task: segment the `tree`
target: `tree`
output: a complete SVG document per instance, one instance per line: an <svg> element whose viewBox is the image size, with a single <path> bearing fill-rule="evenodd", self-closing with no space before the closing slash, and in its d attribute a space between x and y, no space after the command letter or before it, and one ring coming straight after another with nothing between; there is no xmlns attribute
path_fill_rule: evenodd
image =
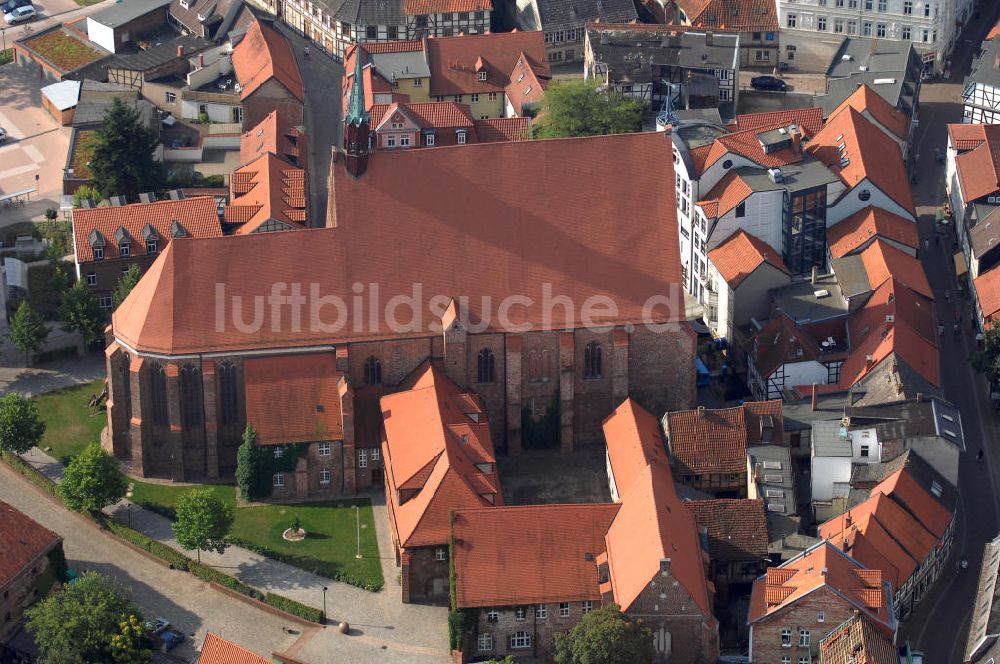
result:
<svg viewBox="0 0 1000 664"><path fill-rule="evenodd" d="M636 132L641 130L641 121L645 106L642 101L628 98L609 88L602 87L595 80L572 80L553 84L546 89L537 123L536 135L541 138L570 137Z"/></svg>
<svg viewBox="0 0 1000 664"><path fill-rule="evenodd" d="M499 659L492 658L488 660L487 664L516 664L515 660L511 655L506 655L503 659Z"/></svg>
<svg viewBox="0 0 1000 664"><path fill-rule="evenodd" d="M113 301L116 308L123 302L139 281L142 275L141 271L137 265L133 263L128 267L127 271L123 273L118 282L115 290L113 294Z"/></svg>
<svg viewBox="0 0 1000 664"><path fill-rule="evenodd" d="M172 527L178 543L186 550L197 550L199 564L201 550L211 550L221 554L227 547L226 537L233 522L232 509L227 505L209 488L196 488L181 497L177 503L175 520Z"/></svg>
<svg viewBox="0 0 1000 664"><path fill-rule="evenodd" d="M92 443L71 460L64 473L63 479L58 488L59 495L65 504L72 509L81 512L93 512L120 501L128 489L128 481L119 468L118 462L97 443Z"/></svg>
<svg viewBox="0 0 1000 664"><path fill-rule="evenodd" d="M268 453L266 449L256 444L256 433L252 426L248 425L244 433L242 443L238 449L237 458L236 481L243 499L249 502L268 496L270 479L266 472L266 466L268 459Z"/></svg>
<svg viewBox="0 0 1000 664"><path fill-rule="evenodd" d="M100 329L105 317L96 299L87 287L83 281L77 281L70 289L66 291L60 311L60 317L63 323L62 330L69 332L78 332L82 335L85 347L88 348Z"/></svg>
<svg viewBox="0 0 1000 664"><path fill-rule="evenodd" d="M85 664L91 662L117 662L113 654L113 638L122 633L121 623L141 614L128 591L112 579L93 572L84 572L76 581L27 610L28 626L42 654L39 664Z"/></svg>
<svg viewBox="0 0 1000 664"><path fill-rule="evenodd" d="M153 158L159 142L158 134L142 122L135 108L116 99L105 115L104 121L97 133L96 144L90 161L91 183L103 196L122 195L134 197L143 192L156 191L162 188L164 180L162 165Z"/></svg>
<svg viewBox="0 0 1000 664"><path fill-rule="evenodd" d="M984 336L983 349L975 359L974 366L977 370L984 374L987 379L991 384L996 385L1000 380L1000 326L994 326L987 329Z"/></svg>
<svg viewBox="0 0 1000 664"><path fill-rule="evenodd" d="M68 290L70 282L70 278L63 266L57 264L54 268L51 276L49 280L49 289L60 296Z"/></svg>
<svg viewBox="0 0 1000 664"><path fill-rule="evenodd" d="M34 402L15 392L11 392L0 398L0 451L16 454L23 454L39 443L45 431L45 424L41 420L36 406Z"/></svg>
<svg viewBox="0 0 1000 664"><path fill-rule="evenodd" d="M555 660L557 664L651 664L655 654L651 632L638 621L633 620L621 612L616 605L609 605L588 613L570 632L556 634Z"/></svg>
<svg viewBox="0 0 1000 664"><path fill-rule="evenodd" d="M152 661L153 651L148 647L148 631L142 618L132 613L120 623L118 632L111 637L111 654L116 664L147 664Z"/></svg>
<svg viewBox="0 0 1000 664"><path fill-rule="evenodd" d="M101 195L97 189L88 185L83 185L74 192L73 197L74 207L79 208L83 206L83 201L90 200L96 202L100 201Z"/></svg>
<svg viewBox="0 0 1000 664"><path fill-rule="evenodd" d="M25 354L25 363L30 365L30 355L39 351L42 347L49 333L49 329L46 325L41 315L31 307L26 299L20 305L11 319L9 335L11 341L14 346Z"/></svg>

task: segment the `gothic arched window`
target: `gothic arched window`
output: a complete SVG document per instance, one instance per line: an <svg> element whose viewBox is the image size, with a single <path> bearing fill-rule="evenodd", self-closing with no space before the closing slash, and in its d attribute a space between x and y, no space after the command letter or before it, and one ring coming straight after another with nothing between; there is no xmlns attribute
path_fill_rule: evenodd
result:
<svg viewBox="0 0 1000 664"><path fill-rule="evenodd" d="M364 369L364 383L367 385L374 385L381 384L382 380L382 373L381 364L379 360L373 356L365 360Z"/></svg>
<svg viewBox="0 0 1000 664"><path fill-rule="evenodd" d="M597 379L602 377L602 347L595 340L586 345L584 352L584 379Z"/></svg>
<svg viewBox="0 0 1000 664"><path fill-rule="evenodd" d="M496 381L495 372L495 357L493 351L488 348L484 348L478 352L477 361L477 383L492 383Z"/></svg>

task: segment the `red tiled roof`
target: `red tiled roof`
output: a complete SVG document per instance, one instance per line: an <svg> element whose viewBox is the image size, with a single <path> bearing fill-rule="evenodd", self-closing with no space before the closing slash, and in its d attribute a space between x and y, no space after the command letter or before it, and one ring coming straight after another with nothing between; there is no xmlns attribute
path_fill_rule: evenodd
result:
<svg viewBox="0 0 1000 664"><path fill-rule="evenodd" d="M790 272L778 254L768 245L758 238L740 229L708 253L708 258L733 290L737 289L741 283L762 265L766 263L790 276Z"/></svg>
<svg viewBox="0 0 1000 664"><path fill-rule="evenodd" d="M423 103L407 103L377 104L372 106L370 110L370 125L373 129L377 130L397 112L401 113L409 118L420 128L445 128L460 127L473 128L474 122L469 105L452 102L425 102Z"/></svg>
<svg viewBox="0 0 1000 664"><path fill-rule="evenodd" d="M469 316L497 327L499 303L512 293L537 294L535 306L511 308L510 324L561 329L578 326L581 321L542 316L541 285L551 284L551 294L582 302L592 295L606 295L617 303L617 316L600 317L601 324L640 323L650 295L675 292L680 279L677 230L673 188L660 186L673 172L672 157L661 134L639 133L597 137L497 143L380 153L369 156L367 173L355 180L346 172L343 158L333 165L328 222L335 228L175 242L114 314L115 335L134 349L166 353L294 347L354 340L440 335L437 318L425 315L421 325L401 335L381 319L357 332L350 323L333 332L304 324L301 331L268 322L255 334L244 334L230 326L218 331L213 317L189 303L214 303L217 284L225 284L227 298L239 295L245 303L269 294L275 280L322 284L322 293L351 301L353 284L379 282L382 297L412 293L414 283L422 283L425 295L468 296ZM598 162L607 169L604 186L580 189ZM328 326L337 316L329 308L321 315ZM663 307L656 307L658 323L670 316ZM526 162L537 166L530 174L523 170Z"/></svg>
<svg viewBox="0 0 1000 664"><path fill-rule="evenodd" d="M810 334L800 328L784 313L778 311L754 337L757 346L756 367L759 377L769 377L783 364L818 360L821 354L820 346Z"/></svg>
<svg viewBox="0 0 1000 664"><path fill-rule="evenodd" d="M908 512L916 517L937 539L942 539L955 515L930 493L921 486L905 466L891 475L873 488L871 494L875 495L880 492L889 495Z"/></svg>
<svg viewBox="0 0 1000 664"><path fill-rule="evenodd" d="M884 238L912 248L916 251L919 243L918 230L915 222L878 207L867 207L851 215L827 230L827 241L833 258L840 258L864 248L876 238Z"/></svg>
<svg viewBox="0 0 1000 664"><path fill-rule="evenodd" d="M453 523L456 600L459 608L504 606L590 600L600 600L596 558L605 552L605 535L620 506L616 504L581 504L577 505L540 505L456 510Z"/></svg>
<svg viewBox="0 0 1000 664"><path fill-rule="evenodd" d="M474 121L476 136L479 142L521 141L530 139L530 119L525 117L512 117L510 118L491 118Z"/></svg>
<svg viewBox="0 0 1000 664"><path fill-rule="evenodd" d="M844 389L852 387L883 361L894 355L902 359L918 374L933 385L940 386L938 350L935 339L935 326L932 301L921 296L892 277L878 287L863 308L852 316L848 323L852 352L842 366L840 386ZM893 315L893 322L887 322L886 315Z"/></svg>
<svg viewBox="0 0 1000 664"><path fill-rule="evenodd" d="M915 216L915 210L909 183L898 144L852 107L848 106L834 117L829 118L823 129L809 141L806 151L815 156L835 172L848 188L844 195L866 180L870 182L906 211ZM843 143L846 147L845 152L840 152L838 145ZM841 160L846 157L849 163L841 167Z"/></svg>
<svg viewBox="0 0 1000 664"><path fill-rule="evenodd" d="M439 13L482 11L492 11L492 3L488 0L405 0L404 9L407 16L423 15Z"/></svg>
<svg viewBox="0 0 1000 664"><path fill-rule="evenodd" d="M1000 268L995 268L975 278L973 283L980 309L988 328L992 326L992 319L1000 310Z"/></svg>
<svg viewBox="0 0 1000 664"><path fill-rule="evenodd" d="M920 260L886 243L878 238L859 254L868 277L869 283L873 289L877 288L887 280L893 278L927 298L933 300L933 292L930 286Z"/></svg>
<svg viewBox="0 0 1000 664"><path fill-rule="evenodd" d="M987 125L977 124L948 124L947 127L950 141L953 147L960 152L973 149L986 141L986 135L984 129Z"/></svg>
<svg viewBox="0 0 1000 664"><path fill-rule="evenodd" d="M758 129L738 131L720 136L709 146L702 167L696 171L700 173L729 154L734 154L742 156L763 167L769 168L785 166L802 161L803 154L791 148L786 148L771 152L765 152L757 134L784 127L790 124L782 121ZM700 152L695 164L701 161ZM803 132L803 138L808 137L809 133Z"/></svg>
<svg viewBox="0 0 1000 664"><path fill-rule="evenodd" d="M319 353L247 358L244 362L247 422L256 429L258 444L283 444L341 440L344 436L339 385L344 376L336 368L335 353Z"/></svg>
<svg viewBox="0 0 1000 664"><path fill-rule="evenodd" d="M146 243L143 231L148 224L157 232L157 252L162 253L173 239L171 229L175 220L182 226L188 237L218 237L222 235L215 198L209 196L198 196L175 201L167 200L150 203L138 203L121 206L76 209L73 215L73 230L77 261L81 263L94 260L90 237L96 231L104 243L105 261L119 258L118 231L123 228L127 231L130 257L146 255Z"/></svg>
<svg viewBox="0 0 1000 664"><path fill-rule="evenodd" d="M430 96L447 96L463 94L502 92L510 82L510 77L519 59L527 58L531 67L540 78L547 79L551 77L548 64L543 35L540 31L515 31L428 39L426 43L428 64L431 72ZM487 80L481 81L478 74L485 70Z"/></svg>
<svg viewBox="0 0 1000 664"><path fill-rule="evenodd" d="M285 117L273 110L264 120L241 136L240 147L240 164L244 165L252 161L262 154L273 153L292 165L302 167L306 165L308 150L306 146L304 133L289 123Z"/></svg>
<svg viewBox="0 0 1000 664"><path fill-rule="evenodd" d="M627 398L602 422L612 476L620 494L631 485L646 466L656 462L667 463L666 449L664 445L659 421L656 417L634 402L632 398Z"/></svg>
<svg viewBox="0 0 1000 664"><path fill-rule="evenodd" d="M423 51L423 42L420 40L402 40L400 41L367 41L363 42L363 49L370 54L412 52ZM356 45L351 45L348 50L348 55L354 51ZM354 67L349 68L345 66L345 71L352 72Z"/></svg>
<svg viewBox="0 0 1000 664"><path fill-rule="evenodd" d="M764 502L762 499L714 499L712 500L695 500L684 503L693 513L699 525L707 531L710 558L714 561L747 561L760 562L768 556L768 534Z"/></svg>
<svg viewBox="0 0 1000 664"><path fill-rule="evenodd" d="M904 140L908 137L910 121L909 117L895 108L866 84L862 84L831 113L827 121L836 117L840 112L849 107L862 114L867 111L875 121L899 139Z"/></svg>
<svg viewBox="0 0 1000 664"><path fill-rule="evenodd" d="M982 125L983 141L976 147L955 157L955 163L963 200L968 203L1000 191L1000 125Z"/></svg>
<svg viewBox="0 0 1000 664"><path fill-rule="evenodd" d="M719 473L746 473L747 464L746 453L747 446L760 443L760 417L770 415L774 426L773 441L781 442L783 437L782 403L779 399L774 401L747 402L740 406L721 409L699 408L695 410L671 412L667 414L666 432L669 440L669 448L676 472L681 475Z"/></svg>
<svg viewBox="0 0 1000 664"><path fill-rule="evenodd" d="M693 27L707 28L721 32L739 32L778 31L779 27L775 4L767 0L679 0L678 5L684 12Z"/></svg>
<svg viewBox="0 0 1000 664"><path fill-rule="evenodd" d="M999 22L992 27L986 38L987 40L991 40L997 36L1000 32L1000 22Z"/></svg>
<svg viewBox="0 0 1000 664"><path fill-rule="evenodd" d="M824 664L899 664L900 658L892 639L866 617L861 615L856 615L824 637L820 644L820 661Z"/></svg>
<svg viewBox="0 0 1000 664"><path fill-rule="evenodd" d="M381 405L385 438L383 442L393 530L402 548L443 544L448 541L450 513L455 509L485 507L502 504L493 446L485 410L478 398L469 398L441 371L427 361L404 383L404 391L381 397ZM488 471L476 464L488 465Z"/></svg>
<svg viewBox="0 0 1000 664"><path fill-rule="evenodd" d="M212 632L208 632L203 643L197 664L271 664L271 660L256 654L232 642L226 640Z"/></svg>
<svg viewBox="0 0 1000 664"><path fill-rule="evenodd" d="M733 124L733 131L743 131L747 130L758 131L771 128L776 124L783 126L794 123L805 129L809 136L819 132L823 125L823 110L818 107L808 108L794 109L737 115Z"/></svg>
<svg viewBox="0 0 1000 664"><path fill-rule="evenodd" d="M707 217L713 219L721 217L736 207L753 193L751 187L734 171L730 171L718 182L706 196L706 200L695 203L703 208Z"/></svg>
<svg viewBox="0 0 1000 664"><path fill-rule="evenodd" d="M522 116L526 105L539 105L544 95L544 90L551 80L547 65L542 67L522 51L508 77L509 81L505 88L505 94L514 111L515 115Z"/></svg>
<svg viewBox="0 0 1000 664"><path fill-rule="evenodd" d="M45 554L57 544L61 538L26 515L4 502L0 501L0 588L4 587L20 574L40 556Z"/></svg>
<svg viewBox="0 0 1000 664"><path fill-rule="evenodd" d="M241 85L240 99L246 99L270 79L275 79L300 101L304 101L303 84L296 61L289 42L274 28L257 21L250 26L243 38L234 49L232 55L232 66Z"/></svg>
<svg viewBox="0 0 1000 664"><path fill-rule="evenodd" d="M305 170L289 164L272 153L266 153L253 161L242 166L232 173L230 180L231 194L230 205L225 208L225 222L243 224L236 230L237 234L251 234L269 220L276 220L292 229L302 228L306 221Z"/></svg>
<svg viewBox="0 0 1000 664"><path fill-rule="evenodd" d="M889 614L891 591L883 585L881 572L877 570L866 570L857 561L843 553L828 541L823 541L776 568L769 568L766 574L754 582L747 621L752 625L819 589L826 587L832 588L842 600L869 618L885 633L893 635L892 619Z"/></svg>

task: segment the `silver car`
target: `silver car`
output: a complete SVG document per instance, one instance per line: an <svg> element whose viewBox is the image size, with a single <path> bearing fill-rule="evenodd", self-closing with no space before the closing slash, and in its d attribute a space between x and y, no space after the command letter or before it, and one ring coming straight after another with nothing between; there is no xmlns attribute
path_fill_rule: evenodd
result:
<svg viewBox="0 0 1000 664"><path fill-rule="evenodd" d="M4 15L5 22L9 25L25 22L33 19L37 17L37 13L33 5L25 5L27 6L18 7L12 10L8 13Z"/></svg>

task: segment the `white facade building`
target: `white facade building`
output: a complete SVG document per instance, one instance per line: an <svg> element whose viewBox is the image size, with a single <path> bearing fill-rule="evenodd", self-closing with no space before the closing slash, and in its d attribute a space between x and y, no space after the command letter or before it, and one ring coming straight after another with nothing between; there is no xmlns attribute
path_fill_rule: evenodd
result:
<svg viewBox="0 0 1000 664"><path fill-rule="evenodd" d="M949 57L956 44L960 30L972 14L975 0L777 0L779 20L783 45L779 56L782 62L795 63L795 47L784 42L787 35L800 40L811 35L825 36L832 38L857 36L911 42L921 55L926 71L944 72L949 63Z"/></svg>

